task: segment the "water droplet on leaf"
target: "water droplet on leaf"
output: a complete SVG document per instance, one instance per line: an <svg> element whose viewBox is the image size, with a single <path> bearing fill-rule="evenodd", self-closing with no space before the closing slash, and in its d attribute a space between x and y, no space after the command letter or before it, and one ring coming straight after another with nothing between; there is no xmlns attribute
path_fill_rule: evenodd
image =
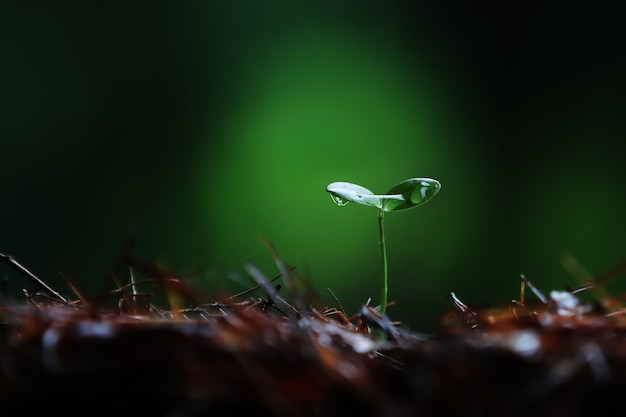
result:
<svg viewBox="0 0 626 417"><path fill-rule="evenodd" d="M331 199L339 206L344 206L348 204L349 202L349 201L335 195L331 194L330 195Z"/></svg>

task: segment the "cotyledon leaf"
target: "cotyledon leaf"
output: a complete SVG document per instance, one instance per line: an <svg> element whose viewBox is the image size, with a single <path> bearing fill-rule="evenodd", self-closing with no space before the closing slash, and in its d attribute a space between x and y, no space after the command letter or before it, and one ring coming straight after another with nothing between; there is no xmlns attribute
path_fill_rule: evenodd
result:
<svg viewBox="0 0 626 417"><path fill-rule="evenodd" d="M379 196L374 195L370 190L359 185L347 182L333 182L326 187L326 190L330 193L331 197L336 204L343 206L349 202L353 202L364 205L378 208L382 208L381 202Z"/></svg>
<svg viewBox="0 0 626 417"><path fill-rule="evenodd" d="M422 205L434 197L438 193L441 188L440 182L431 178L412 178L401 182L393 187L383 196L379 196L382 202L382 209L387 212L406 210Z"/></svg>

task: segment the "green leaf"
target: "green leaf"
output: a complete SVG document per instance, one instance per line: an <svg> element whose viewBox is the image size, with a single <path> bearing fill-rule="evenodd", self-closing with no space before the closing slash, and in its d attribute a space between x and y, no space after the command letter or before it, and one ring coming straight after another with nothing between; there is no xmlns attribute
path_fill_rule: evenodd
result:
<svg viewBox="0 0 626 417"><path fill-rule="evenodd" d="M382 205L382 209L387 212L406 210L416 207L425 203L434 197L441 188L441 184L437 180L429 178L411 178L400 183L391 188L384 196L377 196L381 199Z"/></svg>
<svg viewBox="0 0 626 417"><path fill-rule="evenodd" d="M336 204L343 206L349 202L353 202L364 205L378 208L382 208L382 205L379 196L374 195L370 190L359 185L347 182L333 182L326 187L326 191L330 193L331 197Z"/></svg>

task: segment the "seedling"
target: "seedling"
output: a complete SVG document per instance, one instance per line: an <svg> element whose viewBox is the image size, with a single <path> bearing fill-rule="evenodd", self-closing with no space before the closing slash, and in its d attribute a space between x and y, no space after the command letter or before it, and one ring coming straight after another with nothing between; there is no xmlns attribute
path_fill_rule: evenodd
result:
<svg viewBox="0 0 626 417"><path fill-rule="evenodd" d="M347 182L333 182L326 187L326 191L330 193L332 199L338 206L344 206L350 202L354 202L363 205L378 208L379 241L381 254L381 296L380 313L384 314L386 310L388 290L388 272L386 248L384 233L384 213L410 209L422 205L434 197L441 188L439 181L429 178L410 178L392 187L386 194L376 195L368 189L359 185Z"/></svg>

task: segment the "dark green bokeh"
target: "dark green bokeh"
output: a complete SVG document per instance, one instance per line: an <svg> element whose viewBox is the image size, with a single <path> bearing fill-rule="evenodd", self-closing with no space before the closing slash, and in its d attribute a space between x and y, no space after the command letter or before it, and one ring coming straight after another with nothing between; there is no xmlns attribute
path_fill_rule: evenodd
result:
<svg viewBox="0 0 626 417"><path fill-rule="evenodd" d="M213 288L231 286L230 277L243 273L244 262L252 261L270 276L278 272L260 236L274 243L286 261L311 278L323 294L329 286L351 313L370 297L377 301L379 267L376 213L362 207L337 208L324 189L332 181L357 182L379 193L406 177L434 177L444 185L437 198L420 209L389 216L386 222L389 261L391 317L418 328L434 328L438 316L450 307L446 296L451 290L468 303L506 304L518 295L520 272L545 291L578 283L560 264L562 253L570 253L594 274L606 269L625 255L621 239L626 231L623 158L625 74L623 8L619 2L579 6L564 2L514 6L448 0L440 2L251 2L110 2L105 4L33 2L4 2L0 9L2 117L0 173L3 183L0 204L0 252L12 254L55 286L65 288L56 271L71 269L86 288L101 288L123 240L130 232L138 237L137 254L181 272L207 266L204 285ZM11 289L30 285L11 275Z"/></svg>

